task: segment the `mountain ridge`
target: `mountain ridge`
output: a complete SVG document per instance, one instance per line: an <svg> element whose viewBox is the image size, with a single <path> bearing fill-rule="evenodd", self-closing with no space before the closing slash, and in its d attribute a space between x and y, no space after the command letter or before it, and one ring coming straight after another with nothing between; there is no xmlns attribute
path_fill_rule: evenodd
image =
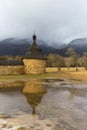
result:
<svg viewBox="0 0 87 130"><path fill-rule="evenodd" d="M27 39L21 39L10 38L2 40L0 42L0 54L1 56L6 55L14 55L12 56L20 55L24 55L29 47L31 46L32 42L31 40ZM56 49L50 46L45 42L40 40L41 41L37 41L37 43L41 48L44 54L46 54L46 55L52 52L53 52L53 54Z"/></svg>
<svg viewBox="0 0 87 130"><path fill-rule="evenodd" d="M50 46L50 43L40 40L37 40L37 43L40 47L45 55L48 55L50 53L56 53L60 55L65 56L65 51L66 53L67 49L71 47L74 48L77 53L81 55L84 53L82 52L87 52L87 38L81 38L77 39L73 39L72 41L65 45L66 44L62 44L60 43L58 47L58 43L55 43L54 45L54 41L52 46L52 41ZM0 43L0 54L1 56L6 55L12 55L14 56L18 55L22 55L22 56L26 53L27 49L31 46L32 42L32 40L28 39L22 39L10 38L6 38L8 39L1 40Z"/></svg>

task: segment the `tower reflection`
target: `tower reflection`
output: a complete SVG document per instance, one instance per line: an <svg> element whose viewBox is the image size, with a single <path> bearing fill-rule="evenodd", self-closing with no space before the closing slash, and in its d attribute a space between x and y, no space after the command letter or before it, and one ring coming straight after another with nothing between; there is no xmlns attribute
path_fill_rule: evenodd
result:
<svg viewBox="0 0 87 130"><path fill-rule="evenodd" d="M42 80L41 80L31 79L33 80L26 81L23 89L23 93L27 99L27 102L31 105L32 109L32 114L36 114L36 113L35 109L38 104L40 104L41 100L44 95L44 93L45 95L47 91L46 90L45 86L42 82Z"/></svg>

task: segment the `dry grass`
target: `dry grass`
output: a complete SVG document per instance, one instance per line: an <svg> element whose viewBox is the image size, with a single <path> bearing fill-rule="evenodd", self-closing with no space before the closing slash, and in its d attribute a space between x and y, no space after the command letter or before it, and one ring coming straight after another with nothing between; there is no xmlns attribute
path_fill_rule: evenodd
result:
<svg viewBox="0 0 87 130"><path fill-rule="evenodd" d="M70 75L75 79L87 80L87 71L80 71L76 72L70 72Z"/></svg>
<svg viewBox="0 0 87 130"><path fill-rule="evenodd" d="M69 79L82 80L86 80L87 82L87 70L86 70L83 68L77 68L80 70L76 72L75 68L62 68L61 71L58 71L58 68L46 68L46 73L42 74L35 75L29 74L31 75L0 75L0 82L16 81L27 80L33 78L40 79L41 78L45 79L50 78L55 78L59 79L64 78Z"/></svg>
<svg viewBox="0 0 87 130"><path fill-rule="evenodd" d="M80 67L79 66L78 70L77 72L75 67L70 67L72 68L61 68L61 70L59 73L58 68L46 68L46 72L49 73L55 72L55 77L58 78L62 78L60 77L65 78L72 79L83 80L87 80L87 70L84 69L86 68Z"/></svg>
<svg viewBox="0 0 87 130"><path fill-rule="evenodd" d="M46 72L58 72L58 68L56 67L48 67L47 69L46 67ZM66 68L62 67L64 68L61 68L61 71L71 72L72 71L76 71L76 68L74 67ZM81 71L85 71L85 68L83 67L78 67L78 70Z"/></svg>

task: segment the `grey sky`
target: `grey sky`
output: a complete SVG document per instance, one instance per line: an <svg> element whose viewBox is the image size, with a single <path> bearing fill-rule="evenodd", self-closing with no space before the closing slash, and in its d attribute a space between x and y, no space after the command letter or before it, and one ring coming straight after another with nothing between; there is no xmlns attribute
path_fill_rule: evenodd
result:
<svg viewBox="0 0 87 130"><path fill-rule="evenodd" d="M9 37L28 38L30 38L32 35L34 31L35 31L38 36L38 39L53 41L58 42L58 41L63 42L67 42L75 38L83 37L87 37L87 0L0 0L0 39L8 38Z"/></svg>

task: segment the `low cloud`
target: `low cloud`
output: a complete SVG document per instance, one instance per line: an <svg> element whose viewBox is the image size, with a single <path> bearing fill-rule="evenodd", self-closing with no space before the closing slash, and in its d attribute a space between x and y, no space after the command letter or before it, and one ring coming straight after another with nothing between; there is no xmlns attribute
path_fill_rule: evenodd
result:
<svg viewBox="0 0 87 130"><path fill-rule="evenodd" d="M82 37L87 37L87 9L86 4L87 6L87 0L31 0L33 1L25 0L0 0L0 39L8 38L9 37L28 38L30 38L34 32L35 31L38 36L38 38L46 41L64 42L68 42L73 39L75 38Z"/></svg>

